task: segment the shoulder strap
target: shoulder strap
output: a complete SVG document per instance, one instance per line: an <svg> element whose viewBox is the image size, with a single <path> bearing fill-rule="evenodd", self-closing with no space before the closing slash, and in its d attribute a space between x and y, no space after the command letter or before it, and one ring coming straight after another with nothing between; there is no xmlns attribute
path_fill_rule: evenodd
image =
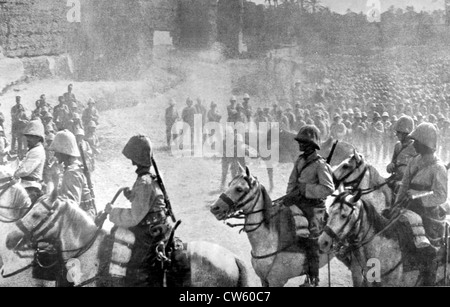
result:
<svg viewBox="0 0 450 307"><path fill-rule="evenodd" d="M320 160L320 159L324 159L320 156L317 157L310 161L305 164L301 169L298 174L298 177L300 177L303 171L308 167L314 163Z"/></svg>

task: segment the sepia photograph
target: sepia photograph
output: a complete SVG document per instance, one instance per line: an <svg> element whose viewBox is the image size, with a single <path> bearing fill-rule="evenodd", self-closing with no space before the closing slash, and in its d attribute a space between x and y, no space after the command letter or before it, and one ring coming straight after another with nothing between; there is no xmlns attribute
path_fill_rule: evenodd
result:
<svg viewBox="0 0 450 307"><path fill-rule="evenodd" d="M278 300L270 288L449 287L449 257L450 81L450 0L1 0L0 5L0 288L53 287L176 288L171 300L183 303L268 302Z"/></svg>

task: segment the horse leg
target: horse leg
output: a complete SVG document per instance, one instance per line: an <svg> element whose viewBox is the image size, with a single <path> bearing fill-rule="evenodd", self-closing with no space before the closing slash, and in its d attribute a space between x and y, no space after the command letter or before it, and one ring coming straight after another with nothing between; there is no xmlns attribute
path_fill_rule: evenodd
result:
<svg viewBox="0 0 450 307"><path fill-rule="evenodd" d="M273 175L273 168L268 167L267 169L269 181L270 186L269 193L272 193L274 188Z"/></svg>
<svg viewBox="0 0 450 307"><path fill-rule="evenodd" d="M262 287L268 288L269 286L270 288L269 281L268 280L262 279L261 280Z"/></svg>

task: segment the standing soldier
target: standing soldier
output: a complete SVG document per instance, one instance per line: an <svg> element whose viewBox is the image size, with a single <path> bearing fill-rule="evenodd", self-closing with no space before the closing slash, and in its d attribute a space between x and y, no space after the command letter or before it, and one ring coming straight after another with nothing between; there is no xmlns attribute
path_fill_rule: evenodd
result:
<svg viewBox="0 0 450 307"><path fill-rule="evenodd" d="M231 172L231 178L233 179L239 175L239 171L240 167L245 169L246 165L245 157L248 156L248 145L246 145L244 141L244 137L235 130L227 126L225 133L225 137L223 141L222 171L221 186L221 190L224 190L226 186L226 181L229 169ZM232 140L232 151L226 146L230 144Z"/></svg>
<svg viewBox="0 0 450 307"><path fill-rule="evenodd" d="M228 114L227 122L233 123L237 123L239 118L239 112L237 102L237 100L235 96L232 96L230 100L230 105L227 106L227 116Z"/></svg>
<svg viewBox="0 0 450 307"><path fill-rule="evenodd" d="M268 120L264 113L263 109L262 108L258 108L256 113L255 122L258 126L258 129L260 123L268 122Z"/></svg>
<svg viewBox="0 0 450 307"><path fill-rule="evenodd" d="M95 219L96 211L89 187L81 165L79 160L80 156L80 152L74 134L66 129L57 133L49 149L54 151L58 163L62 165L64 169L61 182L54 185L58 188L58 195L74 201L93 219Z"/></svg>
<svg viewBox="0 0 450 307"><path fill-rule="evenodd" d="M93 98L89 98L88 103L88 108L87 108L83 111L82 118L83 127L86 127L89 123L90 121L94 121L98 126L99 124L99 115L98 111L95 107L95 101Z"/></svg>
<svg viewBox="0 0 450 307"><path fill-rule="evenodd" d="M135 234L136 241L133 247L130 261L127 268L127 275L125 279L127 286L156 287L164 287L164 270L162 266L156 262L156 250L159 243L167 241L173 227L170 222L163 192L155 176L151 174L152 162L152 150L149 138L142 136L134 136L129 141L122 152L125 157L131 161L134 166L136 166L137 179L132 189L128 189L124 194L131 203L131 208L127 209L117 208L113 208L111 204L107 204L105 212L110 214L110 220L115 226L127 228Z"/></svg>
<svg viewBox="0 0 450 307"><path fill-rule="evenodd" d="M25 149L27 146L26 139L23 133L24 130L29 122L29 120L25 112L25 110L22 105L18 109L18 111L14 120L13 133L13 142L15 138L17 141L17 152L19 159L23 159L23 158L25 154Z"/></svg>
<svg viewBox="0 0 450 307"><path fill-rule="evenodd" d="M100 154L100 143L98 138L96 134L96 128L97 126L95 122L93 121L92 121L88 124L87 129L85 139L89 144L92 149L93 153L94 153L94 157L99 154Z"/></svg>
<svg viewBox="0 0 450 307"><path fill-rule="evenodd" d="M207 122L214 122L218 123L221 121L222 117L218 112L217 109L217 104L213 102L211 102L210 109L207 114Z"/></svg>
<svg viewBox="0 0 450 307"><path fill-rule="evenodd" d="M346 126L342 123L342 119L340 115L336 113L333 119L334 119L334 121L331 125L330 129L331 133L331 137L335 140L339 140L340 141L344 140L346 136L347 130Z"/></svg>
<svg viewBox="0 0 450 307"><path fill-rule="evenodd" d="M57 127L58 131L66 129L69 129L70 113L70 111L67 105L65 104L63 95L58 98L59 102L59 104L58 105L54 107L53 113L54 121Z"/></svg>
<svg viewBox="0 0 450 307"><path fill-rule="evenodd" d="M316 111L315 112L314 125L319 129L320 133L320 139L325 139L328 137L327 130L325 123L322 119L322 112L318 110Z"/></svg>
<svg viewBox="0 0 450 307"><path fill-rule="evenodd" d="M423 123L417 127L409 137L414 140L414 148L419 155L411 160L405 170L405 174L402 181L396 201L397 204L407 200L407 208L421 216L424 228L427 236L431 244L420 246L416 246L419 254L423 260L421 274L423 282L423 286L434 286L436 281L436 277L438 265L437 256L437 249L441 247L442 241L444 234L444 228L443 224L446 216L443 206L447 200L448 180L446 167L435 154L437 145L437 131L435 125L428 123ZM432 192L430 195L412 200L414 196L427 192Z"/></svg>
<svg viewBox="0 0 450 307"><path fill-rule="evenodd" d="M398 139L398 143L394 146L394 153L391 162L387 167L387 172L394 175L394 180L392 184L390 184L390 188L396 193L405 173L405 170L408 164L417 154L415 150L413 145L414 141L409 138L409 134L413 132L414 128L414 122L412 118L408 116L402 116L398 121L395 127L396 135Z"/></svg>
<svg viewBox="0 0 450 307"><path fill-rule="evenodd" d="M182 112L182 120L183 122L188 124L190 129L191 137L191 142L193 142L194 138L194 128L195 120L194 122L196 111L196 110L193 105L193 102L189 97L186 101L186 103L187 107L184 108Z"/></svg>
<svg viewBox="0 0 450 307"><path fill-rule="evenodd" d="M253 120L253 112L252 108L249 103L250 102L250 98L249 94L245 94L243 99L244 99L242 110L243 113L246 118L246 122L249 122Z"/></svg>
<svg viewBox="0 0 450 307"><path fill-rule="evenodd" d="M66 92L63 96L64 100L68 107L70 107L73 103L77 103L77 100L75 96L72 91L73 91L73 84L69 84L68 87L68 92Z"/></svg>
<svg viewBox="0 0 450 307"><path fill-rule="evenodd" d="M18 114L24 109L23 105L21 103L21 96L16 96L16 104L11 108L11 112L12 134L12 140L11 149L12 153L18 153L20 149L21 151L22 141L19 132L19 126L21 126L18 119L19 118ZM16 151L16 142L18 147Z"/></svg>
<svg viewBox="0 0 450 307"><path fill-rule="evenodd" d="M296 115L293 113L292 108L293 107L289 107L291 106L287 107L285 114L289 121L289 126L291 130L295 130L297 121L296 119Z"/></svg>
<svg viewBox="0 0 450 307"><path fill-rule="evenodd" d="M171 144L172 136L172 129L175 123L180 119L179 116L177 109L175 108L176 104L176 101L172 98L169 103L169 107L166 109L165 114L166 134L166 139L168 148L170 148ZM173 139L177 138L177 134L173 134Z"/></svg>
<svg viewBox="0 0 450 307"><path fill-rule="evenodd" d="M264 111L264 115L269 123L273 122L274 120L271 114L270 113L270 108L264 108L263 111Z"/></svg>
<svg viewBox="0 0 450 307"><path fill-rule="evenodd" d="M295 140L299 143L299 149L303 153L296 162L293 170L289 179L287 190L288 195L294 195L294 203L285 204L291 208L296 224L296 229L300 227L296 218L300 214L299 210L302 210L309 222L309 228L310 234L306 250L309 267L308 277L305 286L318 286L319 282L319 251L318 240L323 228L326 214L325 199L334 192L334 188L332 172L330 166L317 154L317 150L320 150L320 132L317 127L308 125L301 128Z"/></svg>
<svg viewBox="0 0 450 307"><path fill-rule="evenodd" d="M206 123L207 117L207 111L205 107L203 106L202 101L200 98L197 98L197 104L195 106L196 114L198 114L202 116L201 118L202 120L202 126Z"/></svg>
<svg viewBox="0 0 450 307"><path fill-rule="evenodd" d="M446 162L448 162L450 158L450 120L446 119L444 122L443 127L440 132L441 146L441 159Z"/></svg>
<svg viewBox="0 0 450 307"><path fill-rule="evenodd" d="M43 113L42 121L44 125L45 133L45 135L51 134L49 133L55 134L59 131L58 130L55 123L53 122L53 118L52 114L46 111L46 112Z"/></svg>
<svg viewBox="0 0 450 307"><path fill-rule="evenodd" d="M31 201L34 204L41 195L42 197L42 190L43 172L46 159L45 149L43 145L45 138L44 126L40 120L35 120L29 122L23 132L23 133L27 140L28 151L25 157L14 174L14 179L21 179L23 186L27 191Z"/></svg>
<svg viewBox="0 0 450 307"><path fill-rule="evenodd" d="M375 163L379 163L381 159L380 160L381 157L380 148L382 148L382 141L384 134L384 127L382 121L381 123L381 118L378 112L375 111L373 114L373 121L371 127L371 144L372 142L371 154L373 154L374 159Z"/></svg>

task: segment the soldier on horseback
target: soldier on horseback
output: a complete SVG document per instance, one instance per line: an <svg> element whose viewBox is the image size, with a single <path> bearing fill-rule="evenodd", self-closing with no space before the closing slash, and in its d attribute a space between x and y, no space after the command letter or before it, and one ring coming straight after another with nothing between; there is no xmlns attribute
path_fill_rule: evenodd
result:
<svg viewBox="0 0 450 307"><path fill-rule="evenodd" d="M305 286L318 286L319 282L319 253L318 238L322 231L324 224L326 211L325 204L325 199L334 192L334 187L332 173L331 169L324 159L317 154L317 150L320 150L320 132L318 127L308 125L301 128L295 140L299 143L300 150L303 154L299 157L295 165L289 180L287 191L288 197L293 195L294 201L286 203L290 208L293 214L296 225L296 229L300 229L302 221L300 218L303 212L309 223L309 237L306 251L309 263L309 271Z"/></svg>
<svg viewBox="0 0 450 307"><path fill-rule="evenodd" d="M408 136L413 132L414 128L414 122L412 118L408 116L402 116L398 121L395 128L397 139L398 137L399 142L395 145L394 152L391 162L387 167L387 172L394 175L393 182L389 185L393 192L396 193L401 182L408 164L417 154L414 148L414 141Z"/></svg>
<svg viewBox="0 0 450 307"><path fill-rule="evenodd" d="M443 220L445 219L446 213L442 206L446 204L448 183L447 170L443 163L436 157L437 139L437 129L432 123L424 123L418 126L416 130L410 134L410 138L414 141L414 148L419 155L412 159L406 168L402 183L398 193L396 203L406 202L407 208L421 216L427 237L431 243L418 247L418 251L423 261L423 268L422 275L424 278L424 285L429 286L434 285L437 272L437 251L441 245L444 232ZM413 200L413 197L424 193L429 191L430 195Z"/></svg>
<svg viewBox="0 0 450 307"><path fill-rule="evenodd" d="M27 144L29 149L24 159L19 166L14 175L14 178L22 180L22 184L28 193L33 204L42 194L42 188L43 172L46 159L45 149L43 145L45 136L44 126L40 120L35 120L28 123L23 133L27 140Z"/></svg>
<svg viewBox="0 0 450 307"><path fill-rule="evenodd" d="M162 287L164 278L164 270L159 262L156 261L156 249L159 243L167 240L173 227L168 216L164 195L160 186L156 178L150 171L152 167L152 150L149 138L142 136L134 136L129 141L123 150L124 156L132 161L133 165L137 167L136 173L138 177L132 189L129 189L123 193L131 203L131 209L113 208L109 203L105 209L105 213L110 213L110 221L119 227L127 228L135 234L136 241L133 247L131 259L128 265L126 280L127 287L128 286Z"/></svg>

